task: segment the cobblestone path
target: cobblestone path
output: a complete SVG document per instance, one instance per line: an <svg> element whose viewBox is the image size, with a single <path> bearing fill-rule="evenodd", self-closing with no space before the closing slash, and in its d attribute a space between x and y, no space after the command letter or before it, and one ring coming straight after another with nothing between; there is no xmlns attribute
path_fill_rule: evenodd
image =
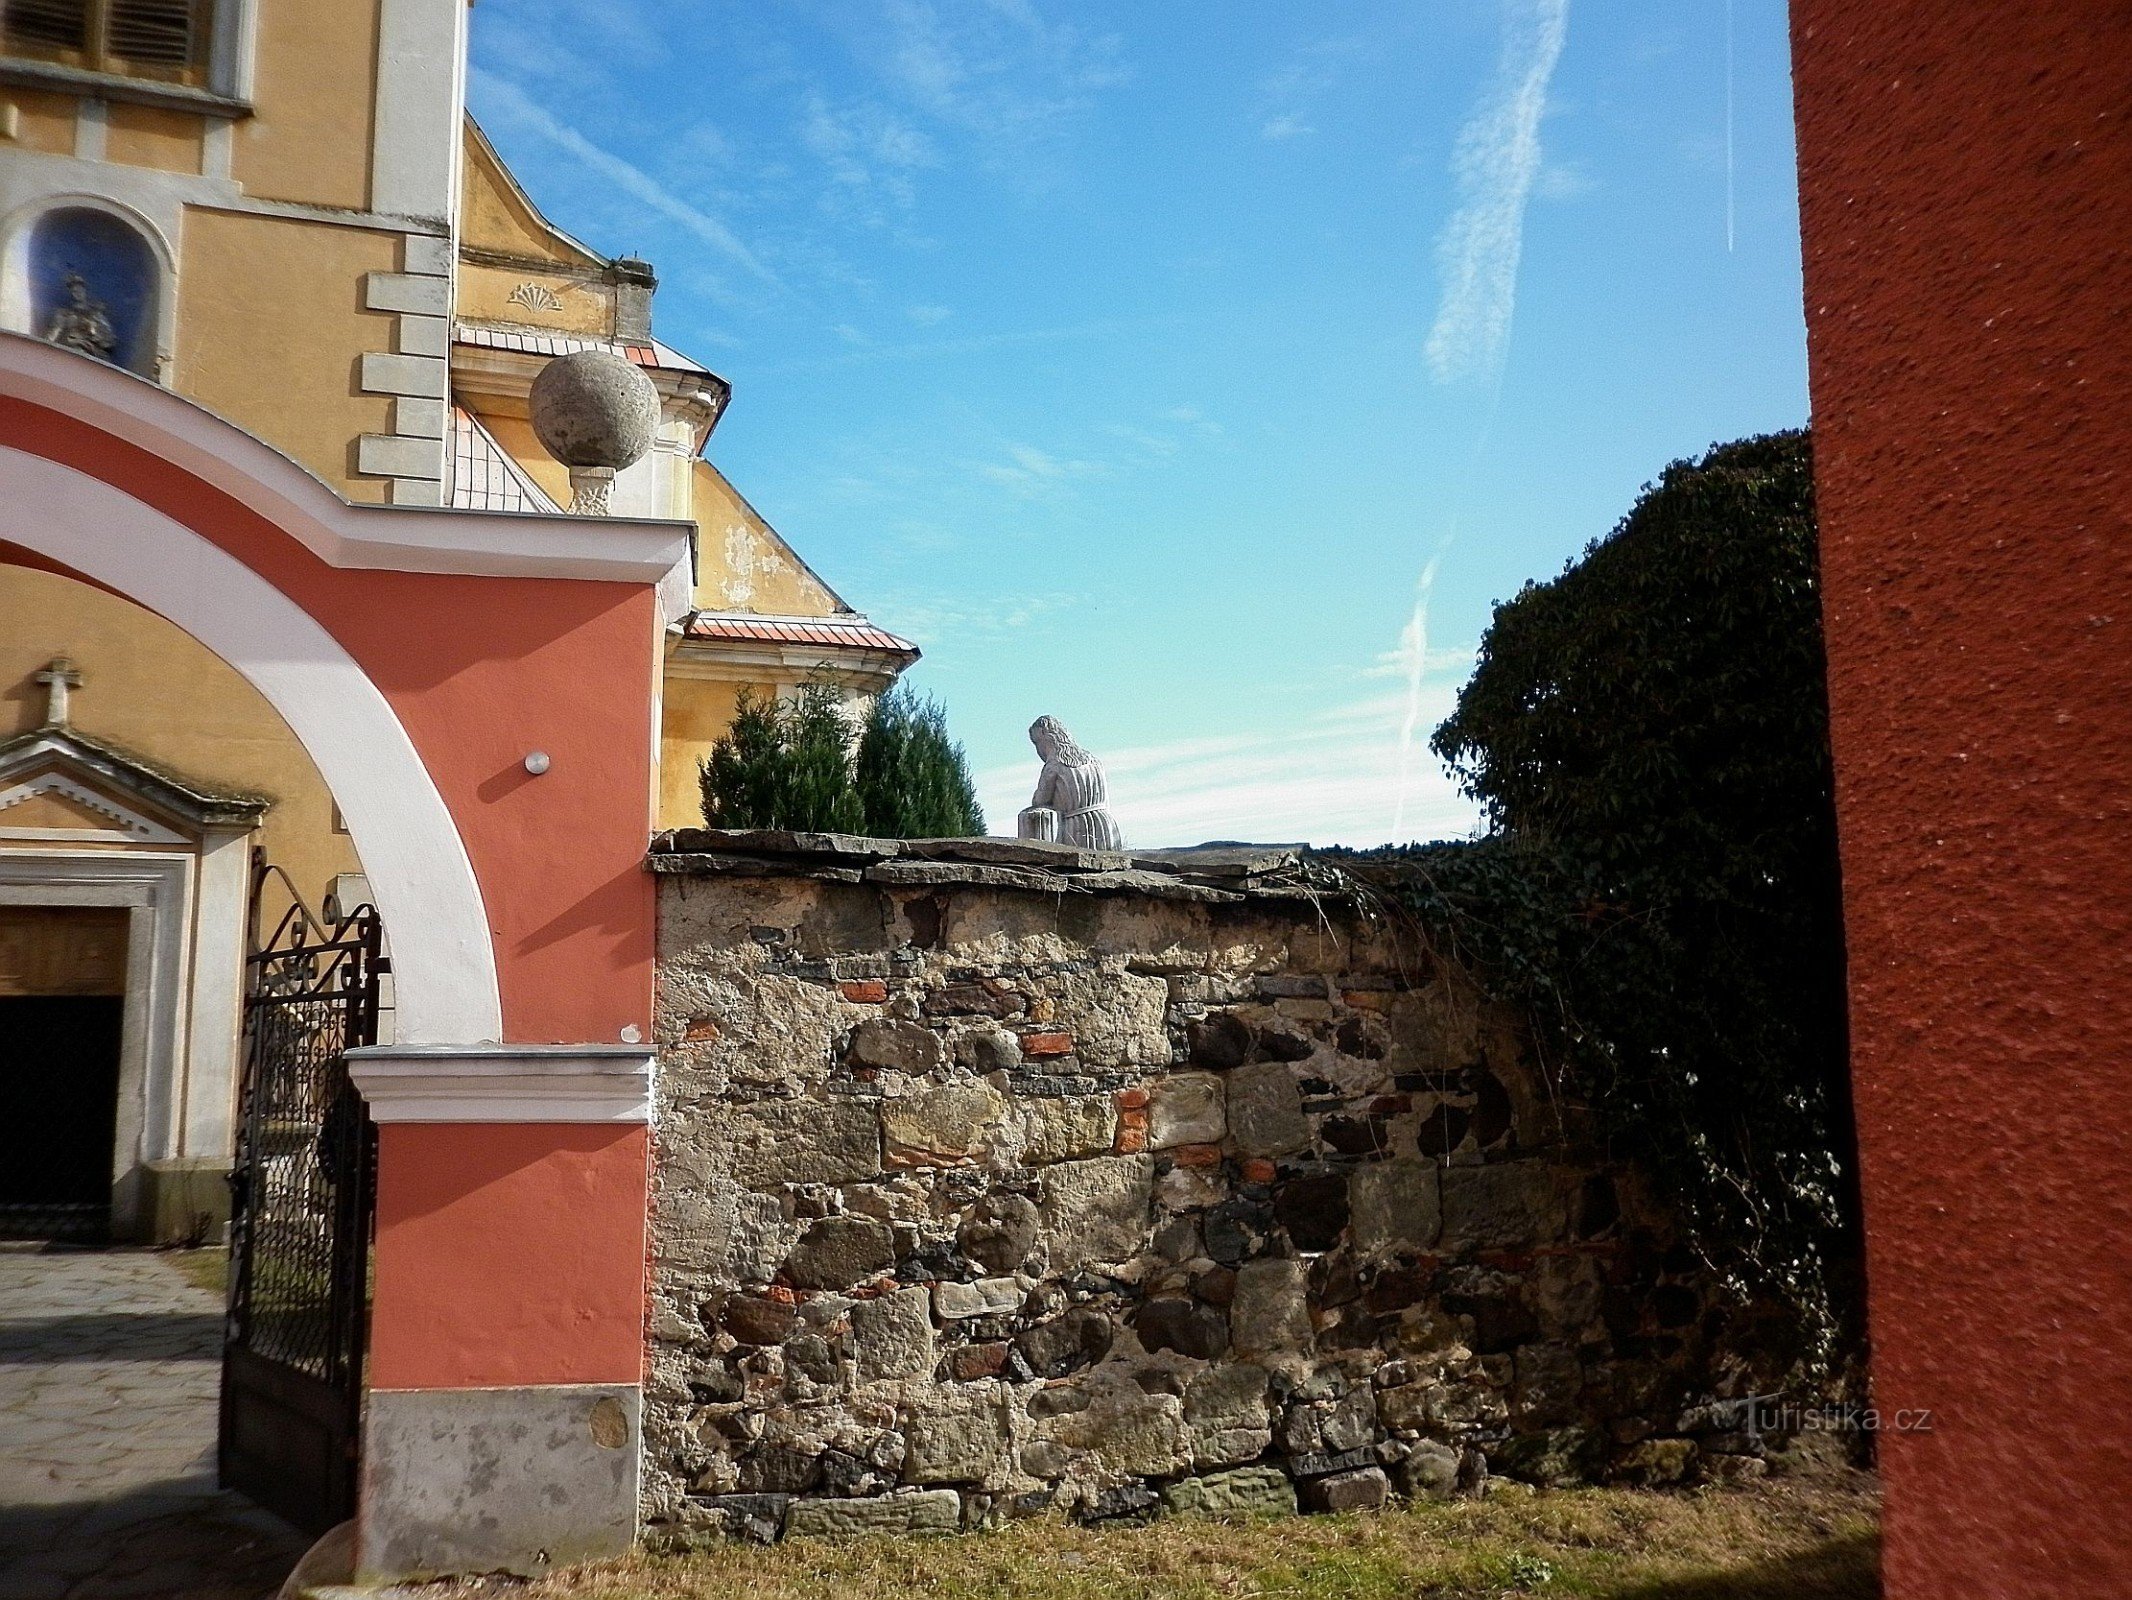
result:
<svg viewBox="0 0 2132 1600"><path fill-rule="evenodd" d="M167 1258L146 1251L44 1252L0 1250L0 1600L99 1600L149 1596L172 1600L254 1600L273 1593L308 1542L279 1519L215 1485L215 1444L221 1313L218 1297L188 1282Z"/></svg>

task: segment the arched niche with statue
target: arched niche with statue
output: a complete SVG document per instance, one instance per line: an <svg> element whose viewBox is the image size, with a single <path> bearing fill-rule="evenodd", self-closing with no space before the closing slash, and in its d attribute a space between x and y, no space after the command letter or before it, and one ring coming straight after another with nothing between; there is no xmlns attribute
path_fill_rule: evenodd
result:
<svg viewBox="0 0 2132 1600"><path fill-rule="evenodd" d="M172 282L169 250L150 224L123 208L93 197L61 195L9 218L0 260L0 324L160 382L168 356Z"/></svg>

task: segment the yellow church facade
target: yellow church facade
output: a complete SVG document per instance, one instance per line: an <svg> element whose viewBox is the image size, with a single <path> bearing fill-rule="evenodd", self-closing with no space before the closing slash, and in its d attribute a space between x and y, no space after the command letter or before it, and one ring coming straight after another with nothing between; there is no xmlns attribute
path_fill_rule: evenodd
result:
<svg viewBox="0 0 2132 1600"><path fill-rule="evenodd" d="M745 689L778 694L826 677L856 702L886 689L918 651L849 607L725 479L708 447L732 394L727 381L654 336L652 266L604 256L548 223L465 112L466 0L0 0L0 331L51 341L176 393L258 437L354 504L553 515L571 505L568 472L535 441L526 397L550 359L588 348L622 355L652 381L660 406L654 447L614 480L612 517L686 525L694 541L693 589L665 629L656 788L646 801L645 830L698 821L697 769ZM116 595L28 560L0 561L0 764L0 884L0 1004L62 988L128 992L130 1071L165 1074L163 1124L119 1133L163 1173L211 1172L227 1162L249 863L270 861L308 902L362 895L362 867L316 767L263 697L185 632ZM183 968L150 1018L109 932L124 895L66 887L82 877L143 882L174 860L164 964ZM166 1201L137 1183L127 1227L169 1231Z"/></svg>

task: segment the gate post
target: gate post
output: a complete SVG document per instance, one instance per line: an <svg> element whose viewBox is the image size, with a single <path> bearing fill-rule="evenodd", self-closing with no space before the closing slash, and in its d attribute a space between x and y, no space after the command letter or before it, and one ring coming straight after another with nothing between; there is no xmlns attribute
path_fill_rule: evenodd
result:
<svg viewBox="0 0 2132 1600"><path fill-rule="evenodd" d="M357 1579L379 1581L489 1571L537 1575L554 1565L627 1551L637 1528L652 1054L645 1046L382 1046L350 1053L351 1072L379 1128L375 1282L357 1543Z"/></svg>

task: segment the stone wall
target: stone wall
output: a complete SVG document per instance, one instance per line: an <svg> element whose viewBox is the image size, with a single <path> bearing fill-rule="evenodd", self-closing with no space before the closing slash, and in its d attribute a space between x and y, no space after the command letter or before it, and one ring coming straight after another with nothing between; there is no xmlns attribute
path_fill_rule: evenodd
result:
<svg viewBox="0 0 2132 1600"><path fill-rule="evenodd" d="M647 1526L755 1535L865 1527L947 1529L1055 1507L1085 1518L1266 1506L1332 1509L1469 1488L1491 1471L1541 1481L1756 1472L1758 1444L1711 1395L1752 1392L1736 1329L1633 1175L1607 1171L1542 1078L1522 1031L1458 970L1374 914L1348 883L1284 850L1116 855L977 840L947 845L693 831L660 840L660 1009L650 1373L644 1428Z"/></svg>

